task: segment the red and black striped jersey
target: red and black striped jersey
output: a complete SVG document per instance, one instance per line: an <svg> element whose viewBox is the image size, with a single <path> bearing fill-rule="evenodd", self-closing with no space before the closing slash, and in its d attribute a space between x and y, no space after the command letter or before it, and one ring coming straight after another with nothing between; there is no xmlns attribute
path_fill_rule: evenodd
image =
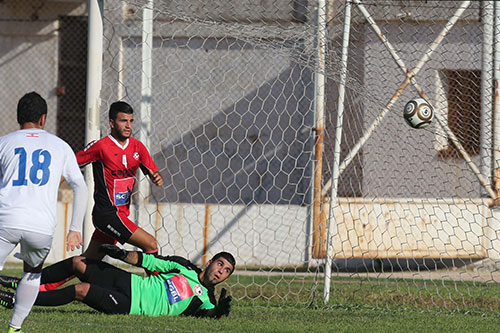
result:
<svg viewBox="0 0 500 333"><path fill-rule="evenodd" d="M92 162L95 189L94 190L94 202L93 215L102 215L118 211L129 216L130 199L136 180L136 173L139 167L146 176L151 172L156 172L158 168L154 162L145 146L138 140L130 137L125 145L122 145L110 135L99 140L91 142L82 150L76 154L78 165L82 167Z"/></svg>

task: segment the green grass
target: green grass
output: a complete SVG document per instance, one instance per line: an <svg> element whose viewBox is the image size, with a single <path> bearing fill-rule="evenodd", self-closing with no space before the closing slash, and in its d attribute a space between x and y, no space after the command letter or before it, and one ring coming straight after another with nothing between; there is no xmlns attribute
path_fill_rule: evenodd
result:
<svg viewBox="0 0 500 333"><path fill-rule="evenodd" d="M333 277L330 301L332 305L341 304L347 307L364 307L392 309L399 309L403 306L409 309L422 310L443 310L468 312L473 311L480 313L494 311L500 312L500 283L479 283L470 281L422 280L387 279L360 277ZM272 306L296 305L301 307L308 306L322 306L323 280L316 281L310 276L232 276L227 286L238 300L251 300L253 305Z"/></svg>
<svg viewBox="0 0 500 333"><path fill-rule="evenodd" d="M481 292L481 286L466 283L440 282L439 287L428 281L409 281L382 279L367 280L358 278L333 280L332 301L328 306L315 301L313 294L321 294L322 285L309 279L293 277L243 276L233 276L225 286L230 289L235 299L231 315L219 320L184 317L152 317L119 315L103 315L78 302L59 307L34 307L23 326L24 332L215 332L400 332L500 332L500 311L490 308L500 293L499 285L484 285L488 292ZM450 306L440 307L436 299L447 299L455 299L460 304L473 303L474 308ZM13 310L0 309L0 323L6 328ZM3 273L20 276L20 270L4 270ZM434 299L434 305L430 306L420 299ZM487 301L474 301L485 296ZM480 304L488 304L487 309L482 308ZM401 307L403 301L408 305ZM275 296L276 290L280 296Z"/></svg>
<svg viewBox="0 0 500 333"><path fill-rule="evenodd" d="M159 317L153 318L137 316L115 315L106 315L100 314L81 304L77 303L55 308L34 307L22 328L26 332L181 332L342 332L500 332L500 318L492 314L484 315L475 315L460 313L447 313L356 309L350 310L345 308L329 309L310 309L254 307L241 302L236 305L230 316L219 320L190 318L186 317ZM6 328L12 310L2 310L0 314L1 321Z"/></svg>

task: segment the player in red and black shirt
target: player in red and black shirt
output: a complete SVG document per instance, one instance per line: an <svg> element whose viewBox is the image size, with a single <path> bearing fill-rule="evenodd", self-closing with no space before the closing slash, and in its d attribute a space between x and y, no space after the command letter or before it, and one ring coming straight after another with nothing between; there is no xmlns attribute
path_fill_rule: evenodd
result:
<svg viewBox="0 0 500 333"><path fill-rule="evenodd" d="M128 243L142 249L145 253L156 254L158 251L156 239L129 219L130 198L135 184L137 170L140 168L144 174L149 176L154 185L163 186L163 179L145 146L139 141L131 137L134 118L132 107L127 102L119 101L111 104L109 111L109 123L111 131L109 135L97 141L91 142L81 151L76 154L78 164L82 167L92 162L95 187L94 192L93 223L96 228L87 249L83 254L86 258L101 260L105 255L99 251L100 244ZM61 268L56 264L45 268L42 273L42 282L41 291L54 289L65 281L53 284L45 284L43 277L58 273Z"/></svg>
<svg viewBox="0 0 500 333"><path fill-rule="evenodd" d="M92 142L76 155L80 168L92 162L95 189L94 194L93 223L96 228L88 248L84 254L87 258L102 259L103 255L97 250L102 243L116 244L116 242L133 244L148 253L157 252L156 239L129 219L130 198L135 184L137 170L140 168L144 174L149 176L153 183L158 186L163 186L163 179L145 146L139 141L131 137L133 122L133 110L129 104L120 101L112 104L109 113L110 134L100 140Z"/></svg>

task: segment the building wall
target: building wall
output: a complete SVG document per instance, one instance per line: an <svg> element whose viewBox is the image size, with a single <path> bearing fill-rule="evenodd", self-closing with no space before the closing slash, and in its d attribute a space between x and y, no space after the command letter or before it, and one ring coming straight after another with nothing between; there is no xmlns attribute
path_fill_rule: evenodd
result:
<svg viewBox="0 0 500 333"><path fill-rule="evenodd" d="M58 83L57 71L59 50L58 31L59 23L57 18L61 15L81 15L86 13L86 5L81 2L70 2L48 1L44 2L36 1L25 1L5 0L0 2L0 78L0 99L2 103L2 124L0 124L0 136L17 129L16 109L19 98L27 92L36 91L48 101L48 116L46 128L51 134L56 132L56 119L57 101L56 90Z"/></svg>

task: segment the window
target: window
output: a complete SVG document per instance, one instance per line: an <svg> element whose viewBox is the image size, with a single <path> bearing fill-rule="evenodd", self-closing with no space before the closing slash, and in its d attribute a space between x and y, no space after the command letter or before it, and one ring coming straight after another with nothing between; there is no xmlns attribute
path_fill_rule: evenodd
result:
<svg viewBox="0 0 500 333"><path fill-rule="evenodd" d="M447 123L450 129L455 135L467 153L471 155L478 155L480 151L480 139L481 127L480 123L481 111L481 70L443 70L440 75L443 83L443 91L446 97L446 102L448 111L447 116ZM462 156L449 138L446 143L439 148L438 156L441 158L458 158Z"/></svg>
<svg viewBox="0 0 500 333"><path fill-rule="evenodd" d="M57 123L57 135L68 143L75 152L81 150L85 145L85 130L86 80L87 58L87 40L88 18L84 16L61 16L60 21L59 37L60 49L58 68L58 79L59 79L57 92L58 100Z"/></svg>

